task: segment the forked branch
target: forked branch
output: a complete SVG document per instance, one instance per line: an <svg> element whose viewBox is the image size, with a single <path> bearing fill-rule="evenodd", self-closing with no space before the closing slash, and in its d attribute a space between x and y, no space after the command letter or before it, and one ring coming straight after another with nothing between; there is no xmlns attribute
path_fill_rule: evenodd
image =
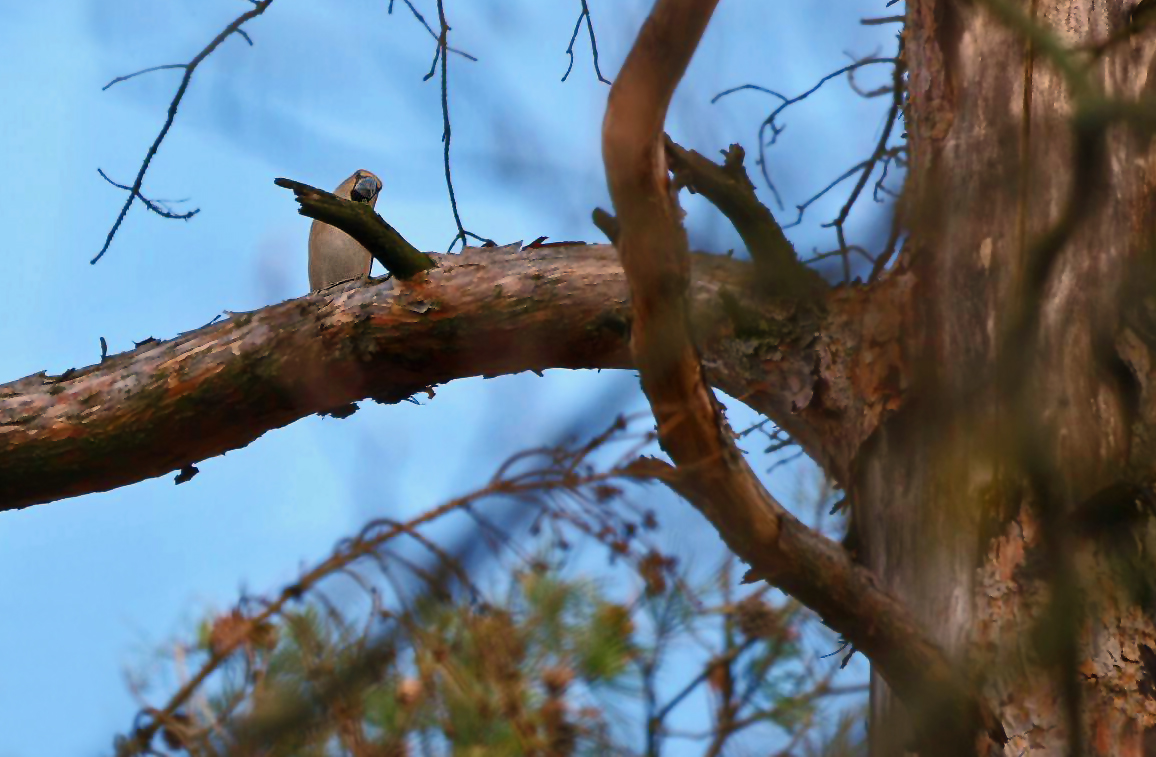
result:
<svg viewBox="0 0 1156 757"><path fill-rule="evenodd" d="M253 8L237 17L216 36L186 64L171 64L153 67L114 79L104 89L142 74L165 69L183 69L184 73L169 106L164 124L148 149L131 186L127 188L128 196L110 230L100 251L89 263L96 264L107 251L134 202L139 199L151 210L157 212L159 207L156 202L147 200L142 193L144 179L153 159L174 123L178 109L189 86L197 67L227 39L235 33L252 46L252 40L242 28L245 23L263 14L274 0L252 0ZM197 212L193 211L185 214L160 214L164 217L186 220Z"/></svg>
<svg viewBox="0 0 1156 757"><path fill-rule="evenodd" d="M1007 742L1002 727L986 705L970 689L943 652L926 635L903 606L878 588L869 572L851 562L845 550L797 521L765 490L736 447L705 377L698 352L690 336L687 296L689 260L686 237L671 190L664 150L663 127L669 102L713 13L718 0L658 0L639 34L612 89L603 126L603 155L609 185L621 230L616 244L632 295L632 352L657 423L659 440L678 468L654 461L655 477L667 481L711 521L731 549L751 566L753 576L766 579L806 603L864 653L913 714L919 746L935 748L934 754L974 755L975 740L981 728L998 742Z"/></svg>

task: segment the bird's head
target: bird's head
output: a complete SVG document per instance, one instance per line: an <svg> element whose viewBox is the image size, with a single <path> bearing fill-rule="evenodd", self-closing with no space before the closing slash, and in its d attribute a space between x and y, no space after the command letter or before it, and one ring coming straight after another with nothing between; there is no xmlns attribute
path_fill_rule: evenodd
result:
<svg viewBox="0 0 1156 757"><path fill-rule="evenodd" d="M345 196L356 202L363 202L374 206L383 185L379 178L371 172L364 170L358 170L339 187L337 192L338 196Z"/></svg>

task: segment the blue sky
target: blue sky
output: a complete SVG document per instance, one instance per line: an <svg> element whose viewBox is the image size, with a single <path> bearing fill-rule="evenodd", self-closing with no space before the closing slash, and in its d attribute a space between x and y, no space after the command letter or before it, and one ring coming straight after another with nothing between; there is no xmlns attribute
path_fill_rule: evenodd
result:
<svg viewBox="0 0 1156 757"><path fill-rule="evenodd" d="M146 193L202 209L192 222L165 221L134 208L103 261L89 266L124 198L95 169L129 184L162 119L181 72L161 71L100 91L113 77L149 66L186 61L248 4L235 0L60 0L50 3L5 3L0 10L0 124L3 303L0 307L0 381L96 362L102 336L116 353L149 336L163 339L205 323L224 310L254 309L305 293L307 220L297 216L290 194L271 184L280 175L330 188L359 166L379 173L385 186L377 209L419 248L443 251L454 234L441 167L441 119L436 82L423 83L434 43L399 2L391 17L385 0L280 1L247 28L256 46L232 37L201 67L145 183ZM632 374L552 372L454 383L421 405L367 406L346 421L309 417L226 456L205 462L193 483L175 488L170 477L0 516L0 757L104 754L138 708L122 677L188 631L208 608L227 608L243 587L255 593L275 588L375 514L410 515L485 482L503 458L549 440L583 414L599 427L619 409L644 409ZM575 71L561 83L578 3L560 0L446 1L454 43L480 60L450 59L455 184L466 227L502 242L538 238L602 240L588 219L593 206L609 207L597 145L608 87L595 80L585 33L577 41ZM891 14L882 1L733 0L722 4L672 108L669 131L683 144L710 154L737 140L753 152L757 125L772 104L768 97L747 92L710 105L713 93L748 81L795 94L854 55L893 54L895 26L861 27L858 18ZM869 152L882 124L887 98L864 101L837 80L787 115L788 128L771 154L771 168L789 206L800 202ZM613 77L648 7L646 0L591 0L604 73ZM707 562L722 551L687 505L661 500L676 545ZM713 210L693 197L685 202L692 243L715 252L742 246ZM830 248L834 236L818 224L836 214L839 193L789 233L801 251ZM888 213L868 203L849 225L851 238L878 246ZM798 474L796 467L769 483L788 502ZM730 402L732 423L742 428L751 413ZM414 0L430 20L437 18L432 0ZM883 68L863 79L879 84Z"/></svg>

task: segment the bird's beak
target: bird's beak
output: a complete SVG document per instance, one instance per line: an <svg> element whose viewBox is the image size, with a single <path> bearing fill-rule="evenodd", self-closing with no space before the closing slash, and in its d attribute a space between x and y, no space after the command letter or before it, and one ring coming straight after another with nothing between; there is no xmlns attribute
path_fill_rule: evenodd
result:
<svg viewBox="0 0 1156 757"><path fill-rule="evenodd" d="M358 202L369 202L373 201L381 190L381 183L374 177L370 176L366 176L358 180L351 191L351 199Z"/></svg>

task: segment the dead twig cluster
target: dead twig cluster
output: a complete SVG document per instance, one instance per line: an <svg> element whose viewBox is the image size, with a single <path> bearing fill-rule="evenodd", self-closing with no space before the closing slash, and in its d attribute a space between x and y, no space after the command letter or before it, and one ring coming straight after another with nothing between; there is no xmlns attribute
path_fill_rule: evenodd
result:
<svg viewBox="0 0 1156 757"><path fill-rule="evenodd" d="M798 95L789 97L775 90L753 84L745 84L722 91L711 99L712 103L740 91L753 91L771 95L781 101L760 124L758 132L759 153L757 161L764 180L781 209L783 201L770 173L767 150L776 144L786 127L781 123L781 117L788 108L806 100L831 80L845 75L852 90L866 99L890 94L892 101L884 120L883 129L870 155L850 168L796 206L796 218L782 227L789 228L800 225L809 207L852 177L859 177L835 218L821 225L835 230L837 246L834 250L815 253L804 262L814 264L835 257L841 260L843 281L849 283L853 274L851 255L858 255L872 266L871 279L877 278L893 256L901 238L902 222L897 206L888 240L882 252L875 254L861 246L848 243L845 232L845 224L872 177L877 175L872 194L874 202L882 202L884 196L897 200L897 194L885 184L892 166L902 169L906 166L907 147L893 142L894 127L902 116L906 68L900 35L898 53L893 57L869 57L857 60L824 76L809 89ZM877 65L892 65L891 84L872 90L863 90L856 84L854 74L861 69ZM889 19L876 20L880 23L894 21Z"/></svg>

